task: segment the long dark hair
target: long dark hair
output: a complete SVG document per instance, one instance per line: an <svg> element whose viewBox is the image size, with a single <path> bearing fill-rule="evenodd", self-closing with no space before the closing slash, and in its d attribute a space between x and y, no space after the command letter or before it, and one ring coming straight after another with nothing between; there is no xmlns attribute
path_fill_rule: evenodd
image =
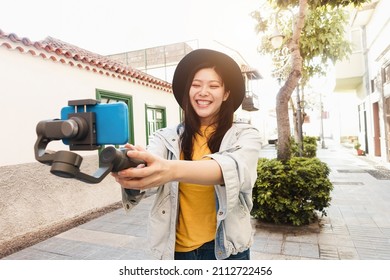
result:
<svg viewBox="0 0 390 280"><path fill-rule="evenodd" d="M188 77L186 84L185 92L183 96L184 124L184 131L180 139L181 148L184 155L184 160L192 160L193 150L193 142L195 134L200 134L200 125L201 127L200 119L196 113L190 102L189 95L189 91L195 74L201 69L210 68L214 69L219 76L220 76L225 87L225 92L230 90L228 83L225 79L223 70L218 68L216 65L205 63L196 67ZM230 92L228 99L222 103L220 110L213 124L209 126L215 126L215 130L209 137L207 143L209 148L212 153L218 152L222 141L225 134L232 125L233 123L234 108L233 99L234 92Z"/></svg>

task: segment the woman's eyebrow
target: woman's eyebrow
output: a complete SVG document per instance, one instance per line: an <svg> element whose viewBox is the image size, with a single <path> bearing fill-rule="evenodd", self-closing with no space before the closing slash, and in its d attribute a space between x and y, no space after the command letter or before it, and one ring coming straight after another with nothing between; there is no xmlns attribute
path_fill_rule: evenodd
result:
<svg viewBox="0 0 390 280"><path fill-rule="evenodd" d="M219 80L205 80L199 79L195 79L192 81L197 81L202 82L206 81L207 82L217 82L221 84L223 84L223 82Z"/></svg>

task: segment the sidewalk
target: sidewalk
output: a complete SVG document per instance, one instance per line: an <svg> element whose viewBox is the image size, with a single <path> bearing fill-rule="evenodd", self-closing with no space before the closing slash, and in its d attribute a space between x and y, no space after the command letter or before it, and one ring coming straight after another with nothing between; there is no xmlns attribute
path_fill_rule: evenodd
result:
<svg viewBox="0 0 390 280"><path fill-rule="evenodd" d="M373 259L390 260L390 172L389 167L378 164L375 160L355 155L354 150L343 147L328 140L326 149L319 149L317 155L320 159L328 164L331 169L330 179L334 186L331 205L327 210L328 215L322 218L319 223L301 227L273 225L265 225L253 220L254 230L254 243L251 249L251 258L255 260L316 259L368 260ZM146 227L149 210L153 197L149 197L141 202L130 214L126 214L124 210L119 209L25 249L8 256L2 259L22 260L26 259L47 260L52 259L63 260L71 259L84 260L142 260L151 259L147 252ZM275 146L266 146L262 151L262 157L275 157Z"/></svg>

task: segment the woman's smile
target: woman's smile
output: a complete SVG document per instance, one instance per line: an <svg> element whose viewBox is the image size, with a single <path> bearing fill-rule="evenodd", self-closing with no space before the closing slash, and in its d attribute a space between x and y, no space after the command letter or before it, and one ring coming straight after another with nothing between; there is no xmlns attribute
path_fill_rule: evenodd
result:
<svg viewBox="0 0 390 280"><path fill-rule="evenodd" d="M212 101L204 100L196 100L196 103L201 107L206 107L212 103Z"/></svg>

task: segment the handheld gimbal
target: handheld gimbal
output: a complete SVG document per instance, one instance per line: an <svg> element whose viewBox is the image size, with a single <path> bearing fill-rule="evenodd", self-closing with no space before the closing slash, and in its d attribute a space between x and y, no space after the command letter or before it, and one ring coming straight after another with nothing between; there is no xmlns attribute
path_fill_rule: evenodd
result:
<svg viewBox="0 0 390 280"><path fill-rule="evenodd" d="M80 171L80 167L83 159L79 154L69 151L60 151L54 152L45 150L50 141L61 140L70 147L70 150L94 150L98 149L105 144L124 144L127 142L128 128L128 110L126 105L120 102L111 104L100 104L98 100L86 99L84 100L75 100L67 102L70 107L64 107L62 111L62 119L53 119L41 121L37 124L36 131L38 137L34 147L35 156L36 160L44 164L51 166L50 172L57 176L65 178L73 178L88 183L95 184L100 182L111 172L116 172L131 167L135 167L145 162L127 157L126 153L127 149L117 149L112 146L107 147L102 150L99 155L99 167L92 176ZM84 109L80 112L78 111L80 106Z"/></svg>

